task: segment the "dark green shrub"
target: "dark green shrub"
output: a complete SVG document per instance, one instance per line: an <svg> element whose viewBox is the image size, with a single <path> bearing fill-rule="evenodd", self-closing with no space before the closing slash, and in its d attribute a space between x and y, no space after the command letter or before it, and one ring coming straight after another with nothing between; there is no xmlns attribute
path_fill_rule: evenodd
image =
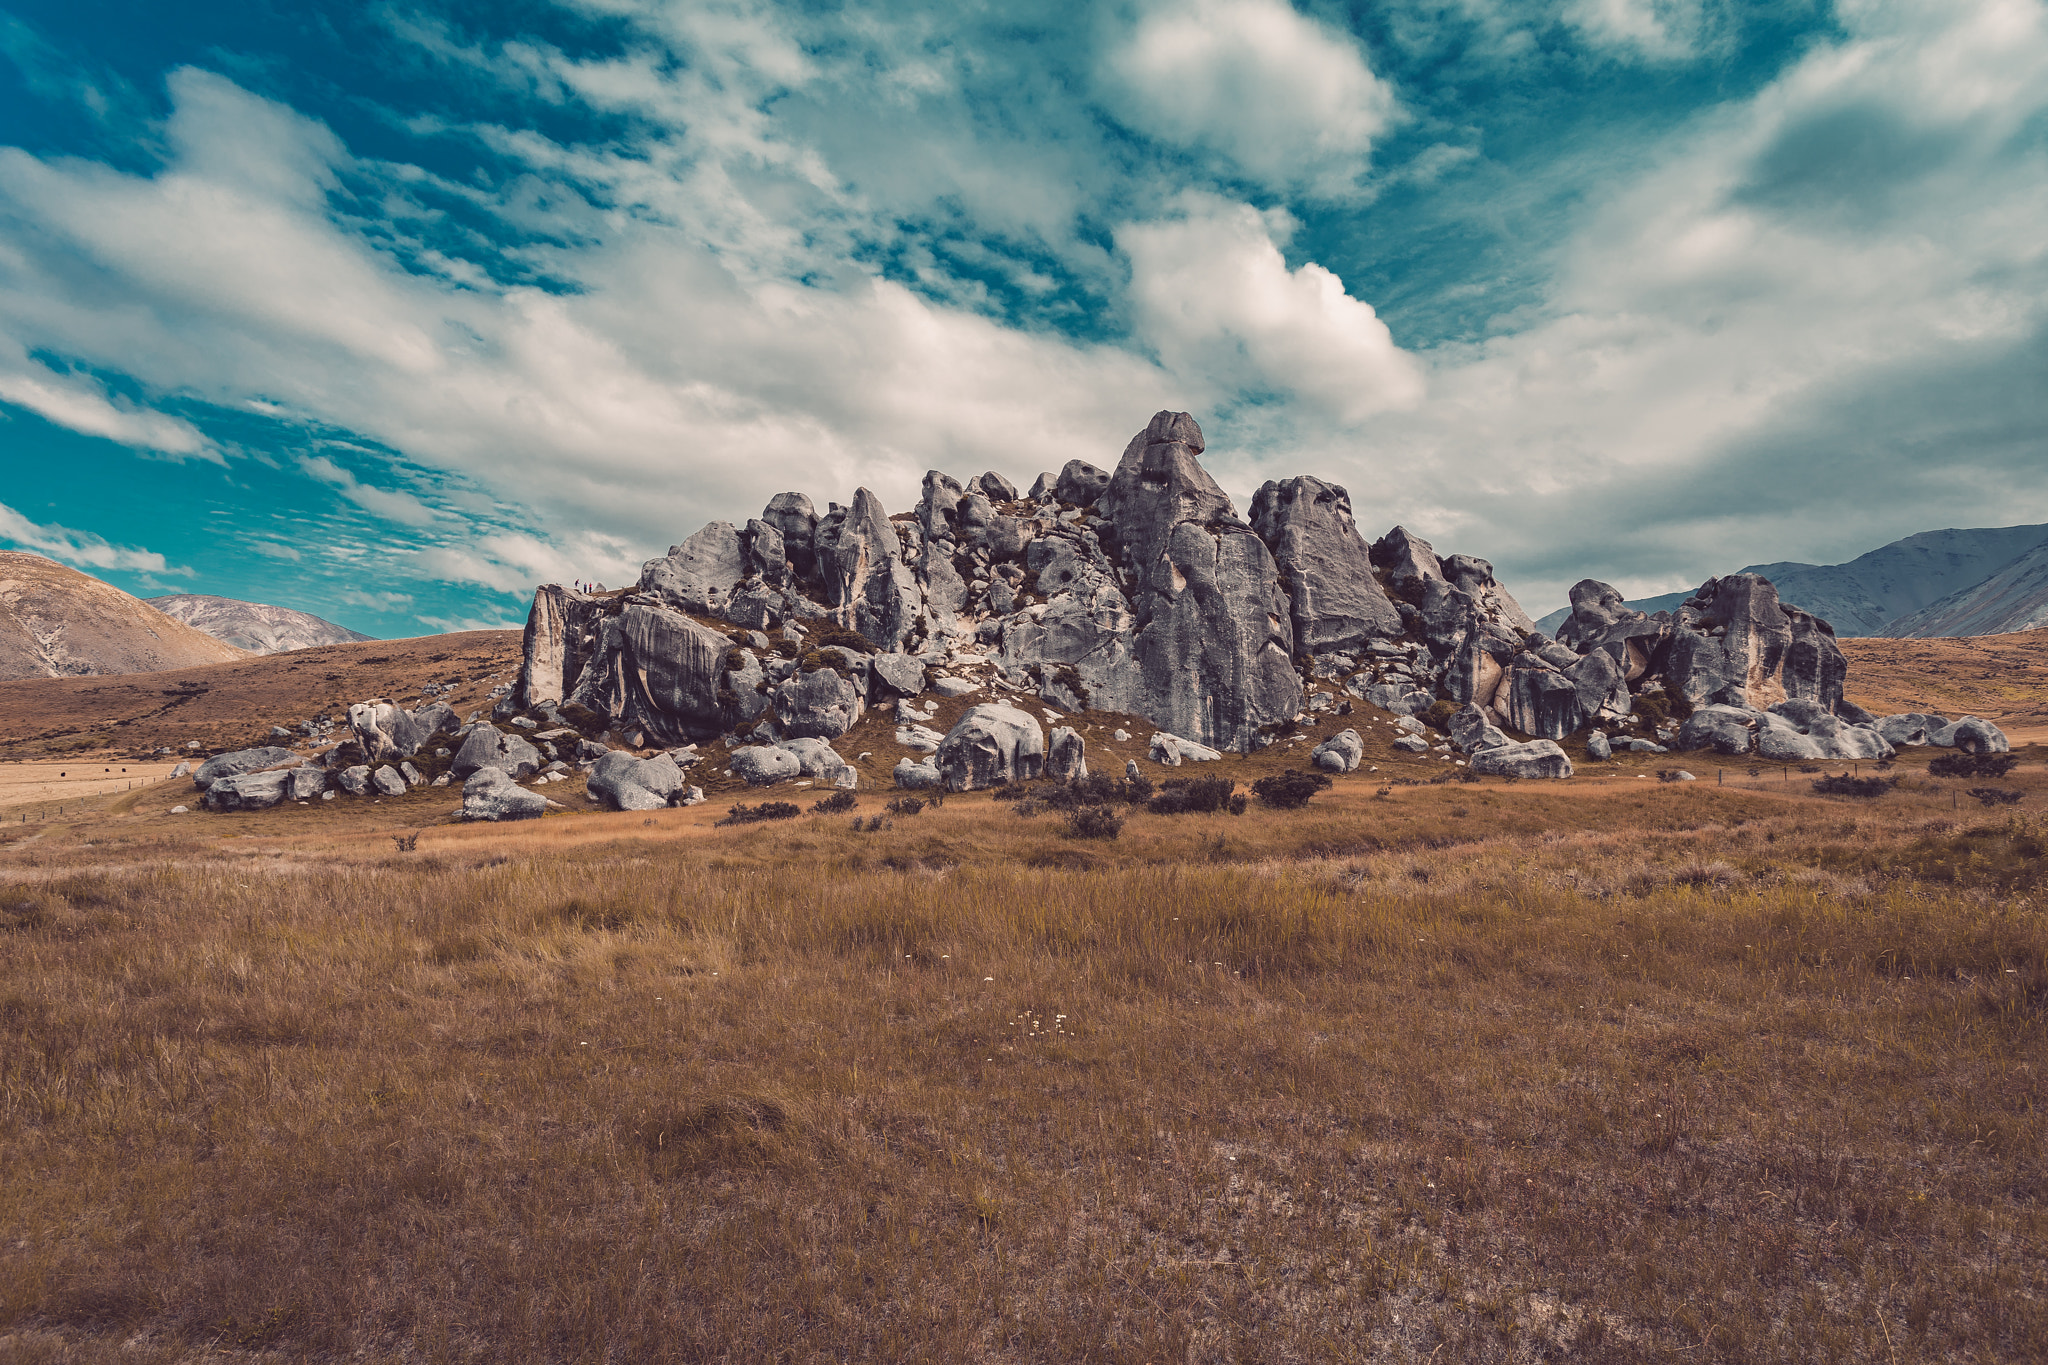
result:
<svg viewBox="0 0 2048 1365"><path fill-rule="evenodd" d="M1105 804L1080 807L1068 813L1068 837L1113 840L1120 835L1125 818L1114 807Z"/></svg>
<svg viewBox="0 0 2048 1365"><path fill-rule="evenodd" d="M913 816L919 814L925 807L926 803L918 798L906 795L894 798L888 802L885 808L891 814L903 816Z"/></svg>
<svg viewBox="0 0 2048 1365"><path fill-rule="evenodd" d="M829 627L818 635L815 647L821 649L833 647L845 650L857 655L868 655L876 652L875 646L859 633L841 628Z"/></svg>
<svg viewBox="0 0 2048 1365"><path fill-rule="evenodd" d="M2018 764L2018 758L2011 753L1978 754L1956 751L1940 754L1930 761L1928 771L1930 775L1949 777L1978 777L2003 778Z"/></svg>
<svg viewBox="0 0 2048 1365"><path fill-rule="evenodd" d="M1894 787L1895 779L1883 777L1863 778L1845 775L1834 775L1814 780L1811 785L1816 794L1840 795L1864 799L1872 799L1883 795Z"/></svg>
<svg viewBox="0 0 2048 1365"><path fill-rule="evenodd" d="M1252 790L1264 804L1277 809L1289 810L1301 808L1318 792L1331 786L1331 779L1324 774L1288 769L1281 773L1266 776L1252 783Z"/></svg>
<svg viewBox="0 0 2048 1365"><path fill-rule="evenodd" d="M1988 787L1972 787L1967 792L1986 806L2017 803L2023 798L2023 792L2019 790L2003 789Z"/></svg>
<svg viewBox="0 0 2048 1365"><path fill-rule="evenodd" d="M766 821L794 818L801 814L799 807L791 802L765 802L752 808L741 804L729 808L727 817L716 822L718 826L736 825Z"/></svg>
<svg viewBox="0 0 2048 1365"><path fill-rule="evenodd" d="M1233 816L1240 816L1245 814L1248 808L1248 796L1243 793L1236 793L1229 798L1228 809Z"/></svg>
<svg viewBox="0 0 2048 1365"><path fill-rule="evenodd" d="M854 809L859 804L852 790L838 790L811 805L812 813L841 814Z"/></svg>
<svg viewBox="0 0 2048 1365"><path fill-rule="evenodd" d="M1420 717L1427 725L1440 731L1447 731L1449 719L1460 709L1459 704L1448 699L1437 699Z"/></svg>
<svg viewBox="0 0 2048 1365"><path fill-rule="evenodd" d="M1147 809L1153 814L1216 813L1226 809L1236 785L1228 779L1217 777L1169 780L1147 803Z"/></svg>

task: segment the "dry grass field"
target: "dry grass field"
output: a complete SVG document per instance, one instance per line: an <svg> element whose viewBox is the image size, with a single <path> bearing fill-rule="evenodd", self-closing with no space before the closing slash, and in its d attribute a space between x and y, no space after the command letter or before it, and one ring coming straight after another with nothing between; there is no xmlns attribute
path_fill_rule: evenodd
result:
<svg viewBox="0 0 2048 1365"><path fill-rule="evenodd" d="M1986 810L1911 755L1879 799L1816 797L1804 773L1691 766L1703 782L1656 782L1650 756L1563 784L1438 781L1427 763L1345 778L1297 812L1131 817L1116 840L1070 838L1059 815L977 793L858 832L846 815L717 828L726 800L647 816L574 812L507 829L447 824L447 791L238 816L163 814L177 783L0 830L0 1358L12 1361L2021 1361L2048 1358L2044 750L2001 782L2020 804ZM880 815L890 792L864 792L856 816ZM1271 755L1217 766L1246 781Z"/></svg>
<svg viewBox="0 0 2048 1365"><path fill-rule="evenodd" d="M2048 742L2048 629L1988 636L1945 639L1848 639L1839 642L1850 663L1850 694L1861 704L1884 715L1906 711L1935 711L1950 715L1975 714L1999 724L2011 734L2028 741Z"/></svg>

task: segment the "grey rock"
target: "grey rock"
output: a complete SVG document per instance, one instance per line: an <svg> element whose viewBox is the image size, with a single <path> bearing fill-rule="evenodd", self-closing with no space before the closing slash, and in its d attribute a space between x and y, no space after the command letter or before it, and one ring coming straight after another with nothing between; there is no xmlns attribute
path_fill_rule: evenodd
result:
<svg viewBox="0 0 2048 1365"><path fill-rule="evenodd" d="M407 791L407 784L404 778L394 766L388 764L376 767L371 776L371 785L380 795L394 797L402 795Z"/></svg>
<svg viewBox="0 0 2048 1365"><path fill-rule="evenodd" d="M1392 747L1403 752L1417 754L1426 753L1429 747L1428 742L1420 736L1409 734L1402 734L1392 741Z"/></svg>
<svg viewBox="0 0 2048 1365"><path fill-rule="evenodd" d="M974 481L974 487L993 502L1000 503L1015 502L1018 497L1018 489L1010 480L998 473L992 472L985 472Z"/></svg>
<svg viewBox="0 0 2048 1365"><path fill-rule="evenodd" d="M1395 595L1412 602L1419 602L1426 580L1444 578L1442 566L1430 544L1397 525L1372 545L1369 552L1372 565L1387 572L1387 586Z"/></svg>
<svg viewBox="0 0 2048 1365"><path fill-rule="evenodd" d="M592 797L616 810L650 810L668 806L673 796L687 785L681 769L669 754L663 753L645 760L637 759L623 751L610 751L597 760L588 777L587 790Z"/></svg>
<svg viewBox="0 0 2048 1365"><path fill-rule="evenodd" d="M2010 751L2010 741L1998 727L1987 721L1971 716L1966 716L1953 723L1929 732L1928 743L1940 747L1951 747L1974 754L2004 753Z"/></svg>
<svg viewBox="0 0 2048 1365"><path fill-rule="evenodd" d="M1612 749L1608 738L1602 731L1594 730L1588 737L1586 745L1588 759L1606 761L1612 758Z"/></svg>
<svg viewBox="0 0 2048 1365"><path fill-rule="evenodd" d="M294 756L289 748L274 746L263 746L217 755L205 761L192 775L195 786L203 791L220 779L270 769L292 761Z"/></svg>
<svg viewBox="0 0 2048 1365"><path fill-rule="evenodd" d="M1923 746L1930 743L1929 736L1950 724L1946 719L1938 715L1923 713L1902 713L1880 718L1873 727L1889 742L1897 746Z"/></svg>
<svg viewBox="0 0 2048 1365"><path fill-rule="evenodd" d="M1579 720L1574 730L1598 719L1617 719L1631 713L1633 704L1624 667L1605 651L1596 650L1572 661L1563 671L1574 687Z"/></svg>
<svg viewBox="0 0 2048 1365"><path fill-rule="evenodd" d="M186 777L192 774L192 765L187 761L181 761L174 768L170 774L170 778Z"/></svg>
<svg viewBox="0 0 2048 1365"><path fill-rule="evenodd" d="M603 600L553 583L536 589L522 641L523 662L518 685L503 699L512 708L565 700L586 668L602 636Z"/></svg>
<svg viewBox="0 0 2048 1365"><path fill-rule="evenodd" d="M784 731L793 738L831 739L846 733L859 719L863 710L861 690L830 668L820 668L813 672L793 674L775 690L775 707Z"/></svg>
<svg viewBox="0 0 2048 1365"><path fill-rule="evenodd" d="M1671 771L1667 779L1676 782L1689 782L1697 780L1695 775L1683 769Z"/></svg>
<svg viewBox="0 0 2048 1365"><path fill-rule="evenodd" d="M1356 530L1348 492L1342 487L1306 476L1262 485L1251 503L1251 525L1270 551L1290 600L1295 651L1310 656L1362 647L1369 639L1399 636L1402 619L1374 576L1368 547Z"/></svg>
<svg viewBox="0 0 2048 1365"><path fill-rule="evenodd" d="M277 739L291 740L295 737L293 731L284 727L273 725L270 729L270 738Z"/></svg>
<svg viewBox="0 0 2048 1365"><path fill-rule="evenodd" d="M1313 765L1331 773L1349 773L1355 771L1362 760L1364 747L1363 739L1356 729L1345 729L1325 740L1311 752L1310 760Z"/></svg>
<svg viewBox="0 0 2048 1365"><path fill-rule="evenodd" d="M703 803L706 799L706 795L700 787L692 785L675 794L671 804L677 807L688 807Z"/></svg>
<svg viewBox="0 0 2048 1365"><path fill-rule="evenodd" d="M519 786L507 771L494 767L483 767L474 771L464 783L461 815L465 820L500 821L541 817L549 803L543 795Z"/></svg>
<svg viewBox="0 0 2048 1365"><path fill-rule="evenodd" d="M899 761L893 770L893 778L899 788L915 790L940 787L944 780L937 766L930 759L920 763L906 758Z"/></svg>
<svg viewBox="0 0 2048 1365"><path fill-rule="evenodd" d="M894 738L898 745L927 753L935 752L944 738L942 734L926 726L915 723L899 725L896 729Z"/></svg>
<svg viewBox="0 0 2048 1365"><path fill-rule="evenodd" d="M1573 772L1572 764L1562 748L1549 739L1538 739L1523 743L1513 743L1479 751L1469 758L1469 769L1474 773L1522 778L1569 778Z"/></svg>
<svg viewBox="0 0 2048 1365"><path fill-rule="evenodd" d="M1468 755L1482 749L1502 746L1511 742L1505 734L1491 722L1489 713L1480 706L1468 704L1452 714L1447 723L1447 729L1454 745Z"/></svg>
<svg viewBox="0 0 2048 1365"><path fill-rule="evenodd" d="M450 771L458 778L465 778L482 768L489 767L505 771L515 778L523 779L538 771L541 765L541 756L533 745L520 736L506 734L487 724L478 724L464 740L451 763Z"/></svg>
<svg viewBox="0 0 2048 1365"><path fill-rule="evenodd" d="M1584 722L1577 687L1571 679L1553 670L1520 662L1510 671L1496 696L1506 702L1505 716L1510 727L1527 734L1552 742L1574 733Z"/></svg>
<svg viewBox="0 0 2048 1365"><path fill-rule="evenodd" d="M737 529L729 522L715 520L669 551L667 557L646 561L638 584L639 592L650 594L681 611L714 616L723 615L734 588L748 575L747 558Z"/></svg>
<svg viewBox="0 0 2048 1365"><path fill-rule="evenodd" d="M424 782L424 777L411 761L404 761L397 766L400 775L408 787L420 785Z"/></svg>
<svg viewBox="0 0 2048 1365"><path fill-rule="evenodd" d="M315 799L326 793L329 783L329 775L324 769L316 765L308 764L288 771L287 796L294 801Z"/></svg>
<svg viewBox="0 0 2048 1365"><path fill-rule="evenodd" d="M980 685L968 679L944 675L933 677L931 685L933 691L943 698L957 698L979 690Z"/></svg>
<svg viewBox="0 0 2048 1365"><path fill-rule="evenodd" d="M903 560L901 540L877 496L862 487L837 526L819 528L817 561L828 603L837 618L885 652L899 649L917 622L923 599L914 572Z"/></svg>
<svg viewBox="0 0 2048 1365"><path fill-rule="evenodd" d="M1362 674L1346 680L1345 688L1369 704L1398 716L1413 715L1427 710L1435 699L1427 692L1416 688L1409 682L1372 682Z"/></svg>
<svg viewBox="0 0 2048 1365"><path fill-rule="evenodd" d="M1426 723L1411 715L1405 715L1398 718L1394 723L1396 728L1407 734L1421 735L1425 733L1428 728Z"/></svg>
<svg viewBox="0 0 2048 1365"><path fill-rule="evenodd" d="M444 772L433 779L429 785L436 788L450 785L451 775ZM323 799L333 796L332 791L323 793Z"/></svg>
<svg viewBox="0 0 2048 1365"><path fill-rule="evenodd" d="M190 813L188 807L182 804L173 806L168 813L173 814L183 814Z"/></svg>
<svg viewBox="0 0 2048 1365"><path fill-rule="evenodd" d="M775 745L757 745L734 749L730 758L732 774L753 786L761 786L801 776L801 763L795 754Z"/></svg>
<svg viewBox="0 0 2048 1365"><path fill-rule="evenodd" d="M850 765L845 765L834 771L830 776L831 784L835 789L846 790L857 790L859 785L859 771Z"/></svg>
<svg viewBox="0 0 2048 1365"><path fill-rule="evenodd" d="M911 655L893 652L873 655L869 662L870 693L873 698L879 700L888 697L912 697L924 692L926 684L926 668L922 661Z"/></svg>
<svg viewBox="0 0 2048 1365"><path fill-rule="evenodd" d="M1085 738L1072 727L1060 726L1052 729L1048 737L1044 768L1045 775L1053 780L1070 783L1088 774Z"/></svg>
<svg viewBox="0 0 2048 1365"><path fill-rule="evenodd" d="M950 791L968 791L1041 776L1045 754L1044 734L1038 721L1026 712L1004 703L987 703L970 708L946 735L933 760Z"/></svg>
<svg viewBox="0 0 2048 1365"><path fill-rule="evenodd" d="M1177 744L1182 759L1189 762L1207 762L1220 760L1223 756L1218 750L1183 737L1178 737Z"/></svg>
<svg viewBox="0 0 2048 1365"><path fill-rule="evenodd" d="M777 530L781 538L785 555L799 581L810 583L816 579L815 542L818 518L810 499L801 493L784 492L771 499L759 520Z"/></svg>
<svg viewBox="0 0 2048 1365"><path fill-rule="evenodd" d="M231 774L218 778L209 785L202 800L203 805L218 812L261 809L277 806L288 797L293 772L272 770Z"/></svg>
<svg viewBox="0 0 2048 1365"><path fill-rule="evenodd" d="M1094 504L1107 489L1112 477L1109 473L1076 458L1066 463L1052 489L1052 495L1057 501L1080 505Z"/></svg>
<svg viewBox="0 0 2048 1365"><path fill-rule="evenodd" d="M1148 750L1148 757L1154 762L1167 766L1180 766L1182 759L1178 737L1164 733L1157 733L1152 736Z"/></svg>
<svg viewBox="0 0 2048 1365"><path fill-rule="evenodd" d="M1696 708L1680 727L1676 739L1676 747L1682 750L1709 749L1727 755L1739 755L1752 751L1760 721L1759 713L1742 707L1722 705L1709 705Z"/></svg>
<svg viewBox="0 0 2048 1365"><path fill-rule="evenodd" d="M361 796L367 794L371 789L371 770L368 765L356 765L345 769L338 774L336 780L341 789L353 795Z"/></svg>
<svg viewBox="0 0 2048 1365"><path fill-rule="evenodd" d="M807 737L785 741L777 746L797 758L799 776L807 778L831 778L849 766L823 738Z"/></svg>

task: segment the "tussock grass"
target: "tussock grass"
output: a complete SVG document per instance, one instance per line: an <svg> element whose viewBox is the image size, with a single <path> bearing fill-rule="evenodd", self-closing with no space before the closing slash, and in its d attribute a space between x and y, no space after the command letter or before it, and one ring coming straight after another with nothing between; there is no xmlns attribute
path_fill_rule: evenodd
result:
<svg viewBox="0 0 2048 1365"><path fill-rule="evenodd" d="M221 847L159 860L40 845L0 867L0 1309L5 1351L21 1359L869 1360L2014 1360L2048 1358L2042 1046L2048 1027L2048 932L2037 896L2043 829L2024 815L1965 826L1892 798L1856 807L1665 789L1586 800L1462 786L1375 801L1336 790L1297 813L1132 818L1120 840L1084 844L984 799L956 798L881 837L814 820L723 830L678 824L579 842L551 831L427 831L418 849Z"/></svg>

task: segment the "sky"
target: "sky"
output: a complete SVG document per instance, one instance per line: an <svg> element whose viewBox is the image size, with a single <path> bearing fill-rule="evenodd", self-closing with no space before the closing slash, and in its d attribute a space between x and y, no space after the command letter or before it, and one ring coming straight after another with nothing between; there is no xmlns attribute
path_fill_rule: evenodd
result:
<svg viewBox="0 0 2048 1365"><path fill-rule="evenodd" d="M1836 562L1917 530L2048 521L2048 9L2036 0L1120 0L1114 3L227 0L0 0L0 545L46 553L135 593L202 592L296 607L385 638L519 622L537 582L635 579L640 563L714 519L742 522L785 488L844 504L860 485L907 510L927 469L1031 479L1076 457L1108 468L1157 409L1192 411L1240 512L1260 482L1307 472L1346 486L1368 539L1402 523L1440 549L1483 556L1534 615L1589 575L1645 597L1756 561Z"/></svg>

